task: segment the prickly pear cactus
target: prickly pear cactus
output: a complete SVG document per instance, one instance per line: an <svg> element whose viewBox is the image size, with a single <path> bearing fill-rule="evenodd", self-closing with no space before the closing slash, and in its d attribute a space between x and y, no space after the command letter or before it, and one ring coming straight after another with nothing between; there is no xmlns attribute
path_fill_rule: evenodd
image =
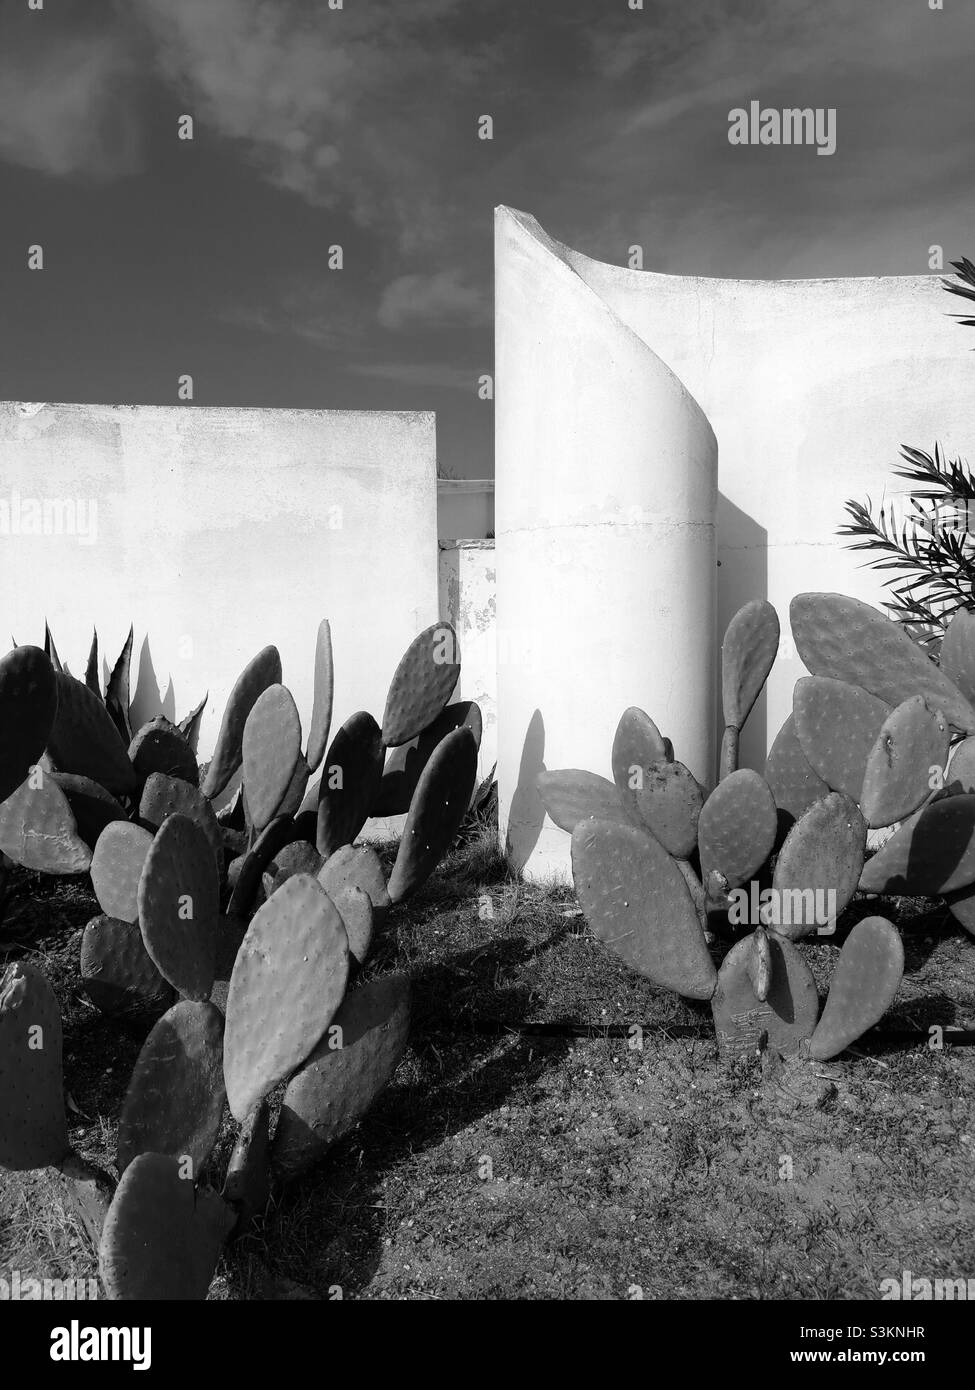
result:
<svg viewBox="0 0 975 1390"><path fill-rule="evenodd" d="M161 773L169 777L179 778L195 787L199 780L199 771L195 755L188 741L175 725L165 717L159 716L147 722L134 736L129 746L128 754L140 782L144 781L154 773Z"/></svg>
<svg viewBox="0 0 975 1390"><path fill-rule="evenodd" d="M290 691L282 684L271 684L258 697L245 722L242 741L244 781L252 822L257 831L263 830L273 817L289 789L301 752L301 725L298 711Z"/></svg>
<svg viewBox="0 0 975 1390"><path fill-rule="evenodd" d="M911 815L928 797L932 790L943 785L951 732L942 713L929 707L923 697L915 696L898 705L886 719L866 761L860 800L861 809L868 827L877 828L890 825Z"/></svg>
<svg viewBox="0 0 975 1390"><path fill-rule="evenodd" d="M865 865L859 883L862 891L878 893L902 893L932 895L947 894L975 883L975 794L960 794L929 803L904 822L891 838Z"/></svg>
<svg viewBox="0 0 975 1390"><path fill-rule="evenodd" d="M212 800L223 792L242 765L242 747L244 727L251 710L262 692L273 684L280 683L282 676L281 658L276 646L268 646L258 653L242 672L234 686L224 712L213 755L201 789L204 795Z"/></svg>
<svg viewBox="0 0 975 1390"><path fill-rule="evenodd" d="M555 771L542 771L537 775L536 782L540 797L548 815L559 828L571 834L577 824L584 820L606 820L631 825L636 814L635 793L630 803L632 810L627 809L617 785L600 776L583 770L568 769Z"/></svg>
<svg viewBox="0 0 975 1390"><path fill-rule="evenodd" d="M677 858L687 859L697 845L699 819L705 799L704 791L691 772L681 762L659 762L650 765L645 773L642 786L636 792L637 811L643 823L670 854Z"/></svg>
<svg viewBox="0 0 975 1390"><path fill-rule="evenodd" d="M769 786L759 774L747 769L740 769L728 774L715 788L700 811L698 833L702 878L706 884L713 872L721 873L727 888L736 888L754 877L772 852L777 832L777 809Z"/></svg>
<svg viewBox="0 0 975 1390"><path fill-rule="evenodd" d="M804 755L815 772L830 788L856 800L860 798L867 760L891 711L889 706L859 687L826 677L807 677L797 681L792 698L796 732Z"/></svg>
<svg viewBox="0 0 975 1390"><path fill-rule="evenodd" d="M777 858L772 882L775 917L770 923L780 935L794 940L815 930L827 934L835 930L836 921L852 899L863 867L866 847L866 825L855 802L839 793L833 793L808 808L789 833Z"/></svg>
<svg viewBox="0 0 975 1390"><path fill-rule="evenodd" d="M396 747L412 739L433 722L445 707L456 685L460 672L460 661L456 633L449 623L439 622L426 629L415 638L400 661L389 687L382 725L382 742L387 747Z"/></svg>
<svg viewBox="0 0 975 1390"><path fill-rule="evenodd" d="M434 750L447 735L463 725L470 727L479 749L482 735L482 718L479 706L471 701L462 701L447 706L427 728L408 742L392 749L386 759L381 785L371 814L378 817L393 816L408 813L411 801L420 777Z"/></svg>
<svg viewBox="0 0 975 1390"><path fill-rule="evenodd" d="M156 832L169 815L180 814L195 822L206 836L211 846L218 871L222 875L224 859L223 839L220 826L211 803L198 788L181 778L154 772L145 782L139 808L140 824Z"/></svg>
<svg viewBox="0 0 975 1390"><path fill-rule="evenodd" d="M191 1175L199 1177L219 1136L226 1096L223 1078L223 1015L212 1003L183 1001L177 1003L157 1021L146 1040L135 1064L121 1111L117 1140L117 1165L120 1175L140 1153L158 1153L189 1160Z"/></svg>
<svg viewBox="0 0 975 1390"><path fill-rule="evenodd" d="M366 712L357 712L337 732L325 757L320 784L317 827L317 848L326 859L342 845L352 843L363 827L378 793L383 771L383 748L381 732L373 717Z"/></svg>
<svg viewBox="0 0 975 1390"><path fill-rule="evenodd" d="M614 782L627 818L631 823L641 824L636 803L636 788L641 785L651 764L672 760L672 749L668 754L667 743L654 722L641 708L629 707L621 716L613 741L611 759ZM553 816L553 820L570 833L574 826L566 827Z"/></svg>
<svg viewBox="0 0 975 1390"><path fill-rule="evenodd" d="M975 709L949 677L911 640L904 627L863 602L840 594L804 593L793 598L790 609L792 631L799 656L813 676L828 677L861 687L893 707L915 694L924 697L932 708L941 709L951 724L963 733L975 733Z"/></svg>
<svg viewBox="0 0 975 1390"><path fill-rule="evenodd" d="M795 1054L817 1026L818 1002L815 980L795 946L774 933L765 938L768 950L768 963L761 963L762 943L749 936L735 944L722 962L711 1002L719 1051L728 1060L765 1048L785 1056Z"/></svg>
<svg viewBox="0 0 975 1390"><path fill-rule="evenodd" d="M878 915L861 920L854 926L844 944L832 976L826 1006L811 1041L810 1054L814 1059L824 1061L836 1056L881 1019L894 999L903 975L904 953L900 935L888 920Z"/></svg>
<svg viewBox="0 0 975 1390"><path fill-rule="evenodd" d="M34 646L20 646L0 659L0 802L5 801L26 779L30 770L39 760L48 742L57 713L58 691L56 676L51 662L42 650Z"/></svg>
<svg viewBox="0 0 975 1390"><path fill-rule="evenodd" d="M62 1090L62 1032L60 1011L54 993L44 976L29 964L17 962L7 968L0 983L0 1166L17 1171L59 1164L69 1149Z"/></svg>
<svg viewBox="0 0 975 1390"><path fill-rule="evenodd" d="M213 985L219 908L219 884L209 840L197 824L186 816L175 814L166 819L148 849L139 883L137 899L138 917L147 951L161 974L185 997L199 1001L207 999Z"/></svg>
<svg viewBox="0 0 975 1390"><path fill-rule="evenodd" d="M161 1013L174 1002L174 992L171 985L161 976L146 950L138 924L102 915L93 919L86 925L82 939L80 964L83 983L91 1003L103 1013L112 1016L136 1016Z"/></svg>
<svg viewBox="0 0 975 1390"><path fill-rule="evenodd" d="M330 625L327 619L321 622L317 633L314 673L313 706L305 757L309 769L312 773L317 769L326 750L331 725L334 685L334 673Z"/></svg>
<svg viewBox="0 0 975 1390"><path fill-rule="evenodd" d="M88 777L114 794L125 795L135 790L139 779L116 727L106 707L83 682L61 671L56 676L58 695L57 714L50 732L47 748L57 770Z"/></svg>
<svg viewBox="0 0 975 1390"><path fill-rule="evenodd" d="M360 887L366 894L372 903L374 924L377 928L382 924L391 906L386 879L378 856L372 846L342 846L323 864L317 874L318 880L328 895L334 899L349 887Z"/></svg>
<svg viewBox="0 0 975 1390"><path fill-rule="evenodd" d="M407 977L394 974L371 982L352 992L343 1003L327 1033L289 1083L285 1093L271 1151L272 1165L283 1178L294 1178L357 1124L390 1080L402 1056L408 1040L410 1015L410 989Z"/></svg>
<svg viewBox="0 0 975 1390"><path fill-rule="evenodd" d="M580 821L572 835L573 880L580 905L595 935L638 972L688 998L709 999L715 987L716 976L697 910L682 874L666 850L647 831L602 821Z"/></svg>
<svg viewBox="0 0 975 1390"><path fill-rule="evenodd" d="M745 604L732 618L726 630L721 653L722 675L722 700L725 728L722 742L720 776L724 778L737 769L740 732L763 688L776 658L780 639L780 628L778 616L773 606L765 600L757 599Z"/></svg>
<svg viewBox="0 0 975 1390"><path fill-rule="evenodd" d="M235 1223L234 1213L217 1193L196 1189L180 1158L154 1153L141 1153L129 1164L118 1186L105 1220L99 1252L99 1269L107 1297L113 1300L205 1300L220 1252Z"/></svg>
<svg viewBox="0 0 975 1390"><path fill-rule="evenodd" d="M396 904L415 891L429 876L454 838L469 807L477 776L477 747L472 731L462 725L438 744L419 780L405 825L388 886L389 899Z"/></svg>
<svg viewBox="0 0 975 1390"><path fill-rule="evenodd" d="M104 830L96 843L91 863L92 885L102 911L108 916L127 922L135 922L139 916L138 897L139 883L153 839L152 834L140 826L127 822L111 822Z"/></svg>
<svg viewBox="0 0 975 1390"><path fill-rule="evenodd" d="M227 1000L224 1069L228 1101L233 1115L241 1122L272 1087L294 1070L315 1047L340 1006L345 990L349 964L348 937L341 917L318 882L309 875L297 875L287 880L255 914L236 957Z"/></svg>
<svg viewBox="0 0 975 1390"><path fill-rule="evenodd" d="M0 850L22 867L52 874L77 874L86 872L93 861L91 851L78 832L77 822L67 797L51 773L36 766L27 778L0 806Z"/></svg>

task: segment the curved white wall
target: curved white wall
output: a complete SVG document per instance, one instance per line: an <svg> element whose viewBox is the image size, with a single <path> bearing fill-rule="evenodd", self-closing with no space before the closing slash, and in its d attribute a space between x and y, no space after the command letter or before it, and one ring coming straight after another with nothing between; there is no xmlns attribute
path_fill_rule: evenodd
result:
<svg viewBox="0 0 975 1390"><path fill-rule="evenodd" d="M973 340L936 276L799 281L739 281L663 275L600 263L551 241L532 218L502 207L497 213L497 442L499 625L538 612L543 650L553 662L534 678L498 664L502 810L516 783L516 759L531 701L558 705L555 621L574 615L571 649L585 675L577 692L568 666L563 673L563 715L546 714L545 764L608 770L607 730L626 703L642 704L673 737L671 710L684 683L660 690L670 664L657 662L655 684L639 642L655 631L631 586L632 626L611 621L612 653L599 616L621 584L639 585L646 561L641 552L624 559L632 534L619 524L618 539L591 553L597 602L572 591L572 608L551 596L539 601L528 578L570 570L581 546L562 498L570 490L580 530L618 509L634 475L653 476L652 452L664 445L663 469L688 474L683 486L695 489L701 476L701 415L692 410L682 439L677 415L655 394L661 359L693 396L715 432L720 457L717 526L718 640L733 612L750 597L767 596L779 611L784 638L778 663L742 739L742 763L761 769L767 748L790 710L793 684L805 671L791 647L787 611L794 592L810 589L836 590L879 604L885 596L883 577L837 537L846 499L901 494L907 485L893 475L903 444L968 457L972 439ZM706 627L687 625L675 648L698 679ZM558 859L567 838L549 824L528 871L543 857ZM667 583L661 601L664 614L684 611L682 580ZM677 754L694 767L701 743L677 735ZM669 482L673 519L688 503L677 482ZM702 717L699 699L683 711L689 725ZM592 673L605 665L613 673L602 683ZM630 688L639 672L644 688Z"/></svg>
<svg viewBox="0 0 975 1390"><path fill-rule="evenodd" d="M578 766L608 774L612 739L622 709L635 703L649 710L698 778L710 779L713 755L715 521L717 452L714 436L698 405L667 367L579 276L531 218L500 208L496 224L496 514L499 753L498 779L502 826L512 860L531 877L565 876L569 871L568 837L545 819L534 781L539 769Z"/></svg>

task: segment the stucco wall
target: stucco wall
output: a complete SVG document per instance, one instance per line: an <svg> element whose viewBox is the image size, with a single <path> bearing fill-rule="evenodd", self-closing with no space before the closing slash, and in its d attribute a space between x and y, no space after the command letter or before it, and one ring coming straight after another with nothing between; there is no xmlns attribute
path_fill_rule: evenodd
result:
<svg viewBox="0 0 975 1390"><path fill-rule="evenodd" d="M471 699L480 706L483 724L479 761L479 779L486 778L497 760L497 654L496 631L496 568L494 542L489 540L464 540L460 541L441 541L439 551L440 617L452 623L457 633L461 655L461 677L453 699Z"/></svg>
<svg viewBox="0 0 975 1390"><path fill-rule="evenodd" d="M663 478L653 451L663 439L686 458L685 469L696 478L702 453L696 415L681 441L672 415L656 400L646 364L664 362L697 403L718 440L717 633L744 600L766 595L778 609L784 631L780 659L742 740L742 762L761 769L767 748L790 709L794 682L805 671L792 649L787 618L792 594L807 589L842 591L879 604L883 578L837 538L846 500L896 494L906 486L892 475L903 443L968 456L972 440L971 394L975 379L970 334L950 317L955 308L935 277L794 281L726 281L640 272L597 262L551 240L531 216L501 207L497 213L497 440L499 632L520 613L533 612L550 630L541 640L554 654L559 623L565 641L564 704L556 737L547 736L543 759L549 767L578 765L608 775L612 727L626 703L640 704L674 740L678 755L707 780L712 773L698 727L706 709L670 673L702 672L698 647L712 637L684 593L688 571L675 570L652 597L642 545L629 554L626 508L644 484L677 518L682 501L659 490ZM554 670L512 682L499 670L501 814L519 778L515 767L533 687L539 706L556 698ZM684 619L684 630L666 642L658 609ZM608 518L615 521L614 540L593 548L587 543ZM578 532L566 527L562 490L570 490ZM563 596L561 619L551 597L534 602L544 587Z"/></svg>
<svg viewBox="0 0 975 1390"><path fill-rule="evenodd" d="M331 620L335 660L335 725L361 707L381 718L387 685L401 653L418 631L438 618L435 423L433 414L46 404L42 407L0 404L0 517L27 518L27 499L48 500L49 530L54 528L54 499L96 503L94 536L12 534L13 525L0 526L0 582L4 635L41 643L47 617L64 660L82 676L94 623L105 655L114 662L130 623L135 622L138 680L137 719L160 712L181 717L210 689L200 735L200 756L210 753L229 690L242 667L260 647L273 641L281 651L285 680L296 697L305 730L310 717L315 633L322 616Z"/></svg>
<svg viewBox="0 0 975 1390"><path fill-rule="evenodd" d="M568 266L535 223L500 208L496 225L496 504L499 784L500 827L512 862L534 878L567 878L569 871L568 837L546 818L535 785L540 768L582 767L606 774L616 724L624 708L637 703L651 712L697 777L707 778L713 759L715 523L717 453L714 436L698 405L671 371Z"/></svg>

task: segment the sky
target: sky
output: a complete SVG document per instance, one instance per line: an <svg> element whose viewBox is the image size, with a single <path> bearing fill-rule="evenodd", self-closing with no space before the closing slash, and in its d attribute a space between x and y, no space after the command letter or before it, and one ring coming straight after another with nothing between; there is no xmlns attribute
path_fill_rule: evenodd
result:
<svg viewBox="0 0 975 1390"><path fill-rule="evenodd" d="M753 279L929 273L929 247L943 246L945 263L975 254L974 4L962 0L838 0L642 0L491 0L32 0L0 1L0 399L176 405L180 376L193 376L195 405L437 411L439 466L451 477L493 476L493 404L479 397L479 377L492 371L493 208L502 202L533 214L552 237L599 259L626 265L630 246L642 246L644 270ZM756 100L764 107L836 108L836 150L729 144L729 112ZM43 247L44 270L28 269L28 247ZM194 139L179 139L180 118L190 115ZM492 117L493 139L479 139L482 116ZM342 269L329 269L332 246L342 246Z"/></svg>

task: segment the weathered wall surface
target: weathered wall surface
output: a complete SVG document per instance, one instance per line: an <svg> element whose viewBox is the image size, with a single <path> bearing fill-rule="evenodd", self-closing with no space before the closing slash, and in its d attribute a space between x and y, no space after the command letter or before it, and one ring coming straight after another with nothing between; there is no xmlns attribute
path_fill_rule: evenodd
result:
<svg viewBox="0 0 975 1390"><path fill-rule="evenodd" d="M331 619L336 670L334 728L358 708L370 709L381 720L387 684L407 643L438 617L435 422L432 414L244 409L125 407L51 404L40 407L0 404L0 585L5 635L41 643L48 618L64 661L82 676L94 623L107 659L114 661L132 620L136 634L137 717L184 715L209 690L200 736L200 756L209 755L230 688L243 666L262 645L276 643L306 731L311 709L315 631L322 616ZM35 503L46 504L48 534L25 534ZM64 533L73 512L75 534Z"/></svg>
<svg viewBox="0 0 975 1390"><path fill-rule="evenodd" d="M717 452L713 433L697 403L659 357L584 283L532 220L500 208L496 223L496 509L499 783L501 830L513 862L535 878L569 875L568 837L546 818L534 783L540 768L581 767L608 774L613 735L622 709L636 703L650 711L698 778L708 778L713 758L715 527Z"/></svg>
<svg viewBox="0 0 975 1390"><path fill-rule="evenodd" d="M768 746L791 709L792 688L804 669L793 651L788 623L789 600L801 590L843 591L879 605L883 579L837 538L846 499L902 495L905 485L892 475L903 444L966 456L972 439L971 389L975 383L970 334L951 319L953 307L936 276L816 281L730 281L651 274L603 264L553 242L530 216L500 207L497 214L497 336L499 640L521 606L555 631L560 622L550 597L538 606L528 577L551 576L553 592L561 590L566 571L586 573L585 586L567 585L561 625L566 638L565 705L557 739L546 738L543 761L550 767L579 765L607 774L613 718L628 703L641 704L674 739L678 756L708 778L699 729L705 710L668 679L689 661L702 679L698 648L712 636L686 599L687 570L664 577L659 595L661 610L684 618L683 631L664 643L658 615L647 615L645 556L626 554L626 508L618 508L614 541L598 551L579 545L585 525L598 531L607 518L606 497L636 496L639 469L649 490L664 479L651 452L663 438L695 479L701 467L700 431L689 414L685 437L634 367L640 349L667 365L699 405L716 436L718 453L717 570L718 634L741 603L756 595L770 598L784 627L779 662L742 740L742 762L761 769ZM502 813L519 779L512 770L533 688L540 706L554 698L554 671L510 681L499 667ZM572 491L578 532L563 525L560 489ZM541 488L534 513L522 498L537 478ZM609 616L621 601L632 617L628 628ZM602 680L575 676L581 655ZM653 651L654 671L641 670L640 646ZM518 546L531 544L535 560L517 557ZM672 719L675 697L683 713Z"/></svg>
<svg viewBox="0 0 975 1390"><path fill-rule="evenodd" d="M719 454L718 553L718 631L749 597L766 596L778 610L785 639L765 697L756 708L742 742L742 761L761 769L767 747L790 711L793 683L806 671L792 651L787 612L792 595L803 590L840 591L879 605L884 595L883 574L863 567L864 554L850 550L835 534L845 518L844 501L898 495L907 485L892 475L904 444L932 451L937 440L951 453L969 457L973 440L972 394L975 383L971 333L952 319L957 307L934 276L791 281L739 281L660 275L606 265L561 247L566 261L627 329L638 335L665 361L700 404L716 434Z"/></svg>
<svg viewBox="0 0 975 1390"><path fill-rule="evenodd" d="M480 706L483 722L479 761L479 779L486 778L497 760L497 675L495 546L492 540L440 541L439 555L440 617L453 625L458 636L462 664L460 681L452 699L472 699Z"/></svg>

